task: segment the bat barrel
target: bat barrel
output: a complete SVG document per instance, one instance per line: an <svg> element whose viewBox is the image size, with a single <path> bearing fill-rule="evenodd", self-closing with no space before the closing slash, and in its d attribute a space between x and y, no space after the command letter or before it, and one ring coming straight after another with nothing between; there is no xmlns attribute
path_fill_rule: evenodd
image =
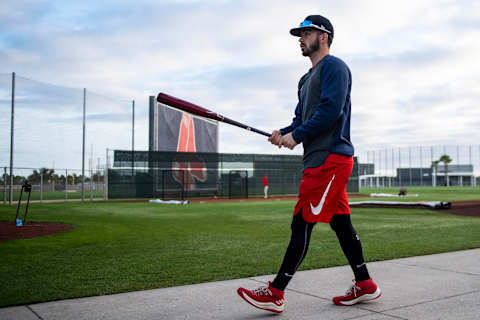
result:
<svg viewBox="0 0 480 320"><path fill-rule="evenodd" d="M164 93L159 93L157 97L157 101L178 109L188 112L192 114L206 118L212 119L230 124L265 136L270 137L271 134L255 128L246 125L237 121L228 118L202 107L189 102L169 95Z"/></svg>

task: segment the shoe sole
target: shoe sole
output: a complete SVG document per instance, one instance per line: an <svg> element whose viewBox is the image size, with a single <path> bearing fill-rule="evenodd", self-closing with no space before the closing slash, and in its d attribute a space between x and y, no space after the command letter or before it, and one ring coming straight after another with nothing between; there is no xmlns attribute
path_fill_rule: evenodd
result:
<svg viewBox="0 0 480 320"><path fill-rule="evenodd" d="M353 299L349 301L341 301L334 304L345 306L350 306L361 302L365 302L373 300L378 298L381 296L381 292L380 288L377 288L377 289L374 293L370 294L365 294L355 299Z"/></svg>
<svg viewBox="0 0 480 320"><path fill-rule="evenodd" d="M280 313L284 311L284 305L280 306L277 305L273 303L266 302L264 303L256 301L251 298L247 295L242 293L244 292L239 288L237 291L238 295L245 301L251 305L257 308L268 311L276 313Z"/></svg>

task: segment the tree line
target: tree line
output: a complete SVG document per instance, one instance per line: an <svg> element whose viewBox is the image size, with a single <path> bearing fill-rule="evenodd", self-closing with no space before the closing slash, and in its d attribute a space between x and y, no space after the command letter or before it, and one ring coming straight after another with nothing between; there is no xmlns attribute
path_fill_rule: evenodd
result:
<svg viewBox="0 0 480 320"><path fill-rule="evenodd" d="M45 168L41 168L38 170L34 170L31 175L25 176L17 175L13 175L13 184L22 184L26 180L32 184L40 184L43 177L43 184L58 184L65 184L65 179L68 185L73 185L78 184L82 182L82 174L78 175L75 173L65 175L56 173L54 169ZM103 176L98 173L94 173L92 177L93 182L103 183ZM10 175L4 173L0 178L0 184L10 183ZM85 182L90 182L90 177L85 176Z"/></svg>

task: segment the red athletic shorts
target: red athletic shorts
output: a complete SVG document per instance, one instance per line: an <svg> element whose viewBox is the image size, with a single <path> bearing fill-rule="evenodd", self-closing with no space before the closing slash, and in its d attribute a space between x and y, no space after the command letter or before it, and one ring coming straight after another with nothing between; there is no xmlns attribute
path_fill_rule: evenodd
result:
<svg viewBox="0 0 480 320"><path fill-rule="evenodd" d="M350 214L350 209L346 189L347 183L353 167L353 157L349 157L331 153L320 167L312 168L308 168L304 170L300 186L299 195L298 200L293 213L295 216L301 209L304 220L308 222L320 222L329 223L334 214Z"/></svg>

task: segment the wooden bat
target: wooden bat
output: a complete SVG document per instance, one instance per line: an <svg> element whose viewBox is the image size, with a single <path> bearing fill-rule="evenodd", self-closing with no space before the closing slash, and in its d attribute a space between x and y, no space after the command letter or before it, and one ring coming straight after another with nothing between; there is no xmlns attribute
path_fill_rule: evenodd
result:
<svg viewBox="0 0 480 320"><path fill-rule="evenodd" d="M219 121L233 125L265 136L270 137L271 134L255 128L246 125L236 121L223 116L212 111L202 107L181 99L168 95L164 93L159 93L157 97L157 101L180 110L205 118L207 118Z"/></svg>

